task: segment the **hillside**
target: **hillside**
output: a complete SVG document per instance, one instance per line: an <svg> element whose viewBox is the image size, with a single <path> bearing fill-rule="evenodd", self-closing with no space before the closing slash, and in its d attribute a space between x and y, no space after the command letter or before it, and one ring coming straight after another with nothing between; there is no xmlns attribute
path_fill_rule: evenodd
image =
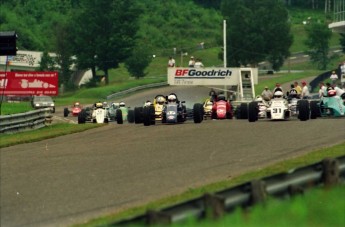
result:
<svg viewBox="0 0 345 227"><path fill-rule="evenodd" d="M146 68L147 77L160 77L166 75L166 66L169 55L175 58L177 65L185 66L188 60L191 55L201 58L205 66L218 66L224 64L218 57L221 50L223 34L222 29L223 17L217 7L206 7L199 3L208 1L187 0L183 1L177 0L167 1L163 2L159 0L150 0L146 1L137 1L141 13L139 22L140 28L138 31L138 36L143 44L152 46L151 52L153 59L150 65ZM68 23L78 6L77 1L69 0L44 0L40 1L30 0L3 0L1 4L1 12L0 16L1 30L14 30L19 34L18 45L19 50L28 50L56 52L56 39L55 35L60 24ZM296 7L288 9L292 26L291 29L294 39L293 44L290 49L290 53L305 51L306 47L304 43L306 35L303 23L310 18L314 20L325 21L329 20L330 16L325 14L323 10L309 10L305 8L299 8ZM110 70L110 82L123 81L129 79L129 74L121 63L119 68ZM339 46L339 35L334 32L329 46ZM187 55L181 55L182 52Z"/></svg>

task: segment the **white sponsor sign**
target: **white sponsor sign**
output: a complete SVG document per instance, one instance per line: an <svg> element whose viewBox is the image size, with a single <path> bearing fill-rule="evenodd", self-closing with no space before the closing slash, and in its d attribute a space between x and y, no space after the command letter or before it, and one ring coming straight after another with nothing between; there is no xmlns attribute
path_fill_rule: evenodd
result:
<svg viewBox="0 0 345 227"><path fill-rule="evenodd" d="M218 68L215 67L211 68L168 68L168 84L173 85L239 85L240 76L242 76L242 81L246 79L250 80L251 74L255 85L258 83L258 72L257 68Z"/></svg>

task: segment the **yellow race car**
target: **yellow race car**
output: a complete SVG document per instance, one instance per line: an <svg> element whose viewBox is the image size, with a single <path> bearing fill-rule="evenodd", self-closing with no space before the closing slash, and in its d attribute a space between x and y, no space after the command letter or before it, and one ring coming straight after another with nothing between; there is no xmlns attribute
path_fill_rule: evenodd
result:
<svg viewBox="0 0 345 227"><path fill-rule="evenodd" d="M211 119L212 109L213 103L210 99L206 99L203 105L204 111L204 119L206 120L207 118Z"/></svg>

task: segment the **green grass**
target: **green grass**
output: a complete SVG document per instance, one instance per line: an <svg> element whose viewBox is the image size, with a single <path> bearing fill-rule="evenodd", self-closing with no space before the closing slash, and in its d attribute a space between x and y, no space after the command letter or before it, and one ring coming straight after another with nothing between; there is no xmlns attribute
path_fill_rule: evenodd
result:
<svg viewBox="0 0 345 227"><path fill-rule="evenodd" d="M158 210L168 206L199 197L207 193L213 193L256 179L260 179L266 176L270 176L279 173L286 172L292 169L318 162L328 157L337 157L345 155L345 142L336 146L324 148L312 151L305 155L278 163L273 165L240 175L230 180L226 180L207 185L199 188L191 188L183 193L181 194L161 199L150 203L144 206L136 207L107 216L92 220L85 224L77 225L78 226L105 226L110 223L145 213L148 210ZM255 221L253 226L270 226L271 218L267 218L265 223L261 225L255 225ZM308 214L308 220L314 222L318 221L318 217ZM333 209L338 210L343 208L342 204L334 204ZM302 216L303 211L296 210L297 216L300 212ZM241 219L242 214L237 214L241 217L236 216L236 219ZM242 222L242 226L247 226L246 223ZM296 226L310 226L302 224ZM268 214L266 215L269 217L275 217ZM320 225L323 226L335 226L333 225ZM338 200L339 196L337 193L336 197ZM226 227L230 225L222 225ZM325 207L321 206L320 209ZM339 194L343 196L343 193ZM281 205L284 207L287 205ZM273 209L274 212L277 209Z"/></svg>
<svg viewBox="0 0 345 227"><path fill-rule="evenodd" d="M5 115L19 113L27 112L28 111L33 110L33 109L30 102L26 102L14 103L3 102L1 105L1 111L0 115Z"/></svg>
<svg viewBox="0 0 345 227"><path fill-rule="evenodd" d="M98 127L104 126L106 124L76 124L61 123L57 124L53 124L40 129L35 130L31 131L20 132L13 134L1 134L0 144L0 148L6 147L19 144L28 143L34 142L56 137L73 133L81 132L86 130Z"/></svg>
<svg viewBox="0 0 345 227"><path fill-rule="evenodd" d="M344 216L345 204L344 200L340 199L345 192L345 185L340 185L330 189L326 189L322 188L312 189L302 196L298 196L294 197L290 200L279 200L270 198L264 206L260 205L255 207L249 211L244 211L239 208L232 214L218 220L209 220L200 221L192 220L186 223L171 225L174 226L180 226L189 227L196 226L205 227L228 226L258 226L273 227L277 226L281 227L298 226L345 226L345 220Z"/></svg>

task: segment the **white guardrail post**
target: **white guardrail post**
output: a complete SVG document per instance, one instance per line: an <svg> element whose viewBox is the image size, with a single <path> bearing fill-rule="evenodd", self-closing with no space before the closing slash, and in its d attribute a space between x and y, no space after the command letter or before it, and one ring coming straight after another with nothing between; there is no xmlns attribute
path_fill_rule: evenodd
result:
<svg viewBox="0 0 345 227"><path fill-rule="evenodd" d="M13 133L21 131L37 129L46 126L46 122L51 122L52 116L53 116L50 108L45 108L43 109L35 110L23 113L7 115L4 115L0 116L0 133Z"/></svg>

